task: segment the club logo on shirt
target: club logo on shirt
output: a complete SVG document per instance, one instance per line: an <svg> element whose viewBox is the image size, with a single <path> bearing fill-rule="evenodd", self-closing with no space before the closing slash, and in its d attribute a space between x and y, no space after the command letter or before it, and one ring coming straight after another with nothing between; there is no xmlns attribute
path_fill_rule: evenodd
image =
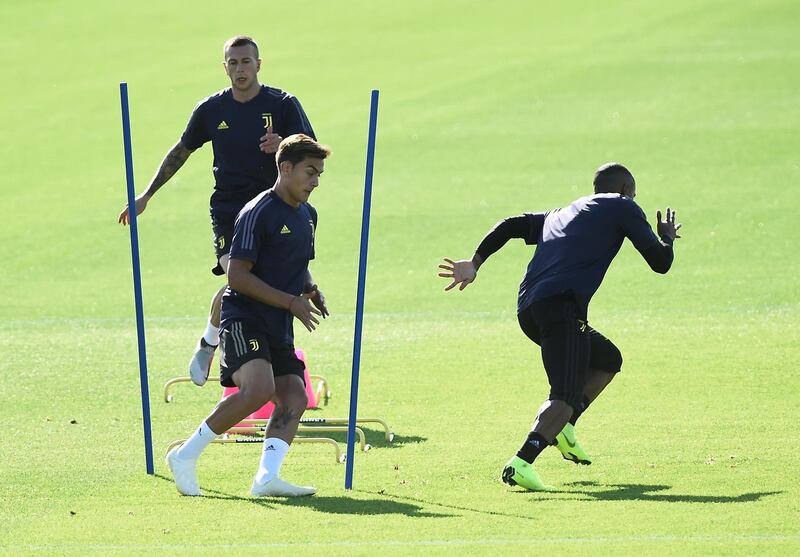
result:
<svg viewBox="0 0 800 557"><path fill-rule="evenodd" d="M581 333L586 332L586 329L587 325L586 321L578 319L579 329Z"/></svg>
<svg viewBox="0 0 800 557"><path fill-rule="evenodd" d="M257 339L251 339L248 341L252 351L258 351L259 349L259 344Z"/></svg>
<svg viewBox="0 0 800 557"><path fill-rule="evenodd" d="M311 233L312 239L313 239L315 231L314 224L313 220L311 219L308 220L311 229Z"/></svg>
<svg viewBox="0 0 800 557"><path fill-rule="evenodd" d="M281 234L290 234L291 232L287 225L284 225L281 230L280 233Z"/></svg>
<svg viewBox="0 0 800 557"><path fill-rule="evenodd" d="M217 127L217 129L222 130L229 129L229 127L225 121L223 119Z"/></svg>
<svg viewBox="0 0 800 557"><path fill-rule="evenodd" d="M270 113L262 113L262 118L264 121L264 128L268 128L268 127L272 126L272 114Z"/></svg>
<svg viewBox="0 0 800 557"><path fill-rule="evenodd" d="M223 236L221 236L217 238L217 248L221 250L222 249L225 247L225 237Z"/></svg>

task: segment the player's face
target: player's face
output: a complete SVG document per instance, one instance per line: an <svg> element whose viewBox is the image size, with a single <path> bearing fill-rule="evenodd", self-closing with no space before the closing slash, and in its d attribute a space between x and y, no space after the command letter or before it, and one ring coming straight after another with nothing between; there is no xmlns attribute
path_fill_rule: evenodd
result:
<svg viewBox="0 0 800 557"><path fill-rule="evenodd" d="M307 202L312 192L319 184L319 180L320 176L324 170L324 159L312 158L307 158L292 167L287 177L288 194L298 203L302 203Z"/></svg>
<svg viewBox="0 0 800 557"><path fill-rule="evenodd" d="M256 78L257 74L260 69L261 61L257 58L255 48L249 44L243 46L231 47L226 51L224 65L226 72L230 79L232 87L241 91L246 91L251 89L256 83Z"/></svg>

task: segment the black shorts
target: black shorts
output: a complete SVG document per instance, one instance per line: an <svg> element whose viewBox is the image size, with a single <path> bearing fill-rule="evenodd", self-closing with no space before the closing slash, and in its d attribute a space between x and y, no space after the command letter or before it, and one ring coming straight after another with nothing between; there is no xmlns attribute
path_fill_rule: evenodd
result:
<svg viewBox="0 0 800 557"><path fill-rule="evenodd" d="M617 373L621 370L622 356L617 347L608 339L590 326L582 316L572 295L560 295L535 302L518 314L519 324L524 333L534 342L542 348L542 358L551 388L550 399L563 400L575 409L582 402L584 378L587 368L596 369L611 373Z"/></svg>
<svg viewBox="0 0 800 557"><path fill-rule="evenodd" d="M214 275L221 276L226 272L219 263L219 259L224 255L229 253L234 231L234 225L238 212L228 211L224 211L212 208L210 212L211 216L211 221L214 239L214 248L216 259L216 265L211 270Z"/></svg>
<svg viewBox="0 0 800 557"><path fill-rule="evenodd" d="M232 379L232 375L243 365L249 361L257 359L264 359L271 363L274 376L297 375L305 382L304 374L305 364L296 356L294 346L290 345L274 343L268 339L264 331L243 321L234 321L225 327L220 333L220 383L227 388L236 386Z"/></svg>

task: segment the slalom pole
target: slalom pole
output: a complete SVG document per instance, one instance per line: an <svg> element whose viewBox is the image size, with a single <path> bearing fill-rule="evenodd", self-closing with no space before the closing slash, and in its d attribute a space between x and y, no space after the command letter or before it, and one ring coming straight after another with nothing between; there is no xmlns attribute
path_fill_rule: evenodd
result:
<svg viewBox="0 0 800 557"><path fill-rule="evenodd" d="M120 91L123 137L127 184L128 214L130 230L131 251L138 344L141 395L144 435L146 470L147 474L153 475L154 471L148 379L147 370L145 334L138 241L137 218L135 207L135 196L131 138L127 83L120 82Z"/></svg>
<svg viewBox="0 0 800 557"><path fill-rule="evenodd" d="M345 484L346 491L352 489L355 451L358 390L363 316L367 263L369 229L373 171L376 133L379 90L371 90L371 100L366 164L364 199L363 203L361 237L356 307L352 373L351 378L350 401L346 457Z"/></svg>

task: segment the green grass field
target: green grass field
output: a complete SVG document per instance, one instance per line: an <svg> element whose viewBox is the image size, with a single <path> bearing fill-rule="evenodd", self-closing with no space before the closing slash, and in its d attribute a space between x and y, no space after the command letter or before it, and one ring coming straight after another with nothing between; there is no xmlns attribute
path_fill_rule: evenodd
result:
<svg viewBox="0 0 800 557"><path fill-rule="evenodd" d="M800 553L798 272L800 48L796 2L587 2L248 2L114 3L38 1L0 3L3 117L0 334L5 352L0 362L0 553L16 555L295 555L492 555L548 553L636 555L795 555ZM129 81L137 187L140 191L183 128L196 100L227 85L220 63L223 40L244 31L262 42L263 80L299 95L319 137L335 149L313 201L321 214L313 272L334 314L314 334L296 333L313 371L328 377L334 394L329 406L306 416L343 416L347 413L369 90L381 90L359 412L386 418L398 438L390 445L368 427L373 450L356 458L355 491L343 490L344 465L335 464L330 449L307 445L293 447L282 471L287 479L317 485L318 496L300 501L252 500L247 493L260 454L257 447L210 446L199 464L203 498L179 497L162 459L168 442L189 435L219 397L219 387L179 386L170 405L160 399L163 382L183 373L219 280L208 272L213 258L206 205L212 187L210 146L203 149L154 198L140 222L156 476L145 475L128 231L115 223L125 198L118 83ZM638 200L650 217L670 203L684 226L669 275L654 275L627 242L590 308L591 324L615 340L625 356L624 371L578 424L582 443L596 459L591 467L576 467L549 449L537 462L539 473L559 491L538 495L507 488L498 475L523 438L548 387L538 353L515 325L516 291L532 249L513 242L493 257L467 291L444 293L435 269L442 256L468 257L488 227L506 215L561 206L590 191L593 170L608 159L626 163L638 178Z"/></svg>

